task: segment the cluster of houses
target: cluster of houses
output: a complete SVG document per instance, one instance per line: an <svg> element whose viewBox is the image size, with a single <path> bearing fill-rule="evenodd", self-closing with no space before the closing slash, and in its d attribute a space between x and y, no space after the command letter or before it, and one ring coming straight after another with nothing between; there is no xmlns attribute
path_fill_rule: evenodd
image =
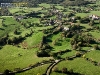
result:
<svg viewBox="0 0 100 75"><path fill-rule="evenodd" d="M90 17L88 18L91 18L93 20L99 20L100 18L99 16L92 14L88 16Z"/></svg>
<svg viewBox="0 0 100 75"><path fill-rule="evenodd" d="M20 3L2 3L0 4L2 8L3 7L20 7L27 6L28 3L24 2Z"/></svg>

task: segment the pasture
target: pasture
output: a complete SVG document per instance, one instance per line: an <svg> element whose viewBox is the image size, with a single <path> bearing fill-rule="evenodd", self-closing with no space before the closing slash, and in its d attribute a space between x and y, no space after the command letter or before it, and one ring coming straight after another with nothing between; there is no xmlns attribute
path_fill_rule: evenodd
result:
<svg viewBox="0 0 100 75"><path fill-rule="evenodd" d="M2 72L6 69L8 69L14 71L15 68L23 68L27 67L32 64L34 64L38 62L40 62L44 60L48 60L52 58L43 57L45 58L39 58L35 55L37 50L37 48L28 50L26 49L24 49L16 47L9 45L7 45L1 49L0 52L1 57L0 58L1 61L0 62L1 66L0 64L0 72Z"/></svg>
<svg viewBox="0 0 100 75"><path fill-rule="evenodd" d="M2 19L0 19L0 27L2 27Z"/></svg>
<svg viewBox="0 0 100 75"><path fill-rule="evenodd" d="M86 75L100 75L99 70L100 72L100 57L99 59L100 53L100 26L99 19L95 21L95 19L93 22L88 16L92 14L100 16L99 11L91 10L87 13L84 12L83 9L88 9L88 7L81 7L82 11L78 11L73 8L74 6L67 7L62 6L58 4L50 4L42 3L38 5L40 6L28 8L26 7L22 8L20 7L9 8L10 13L14 14L11 16L1 16L0 19L0 41L1 43L3 39L3 44L4 45L0 44L0 72L4 72L7 69L13 71L15 70L13 69L19 68L21 69L37 63L46 60L52 59L56 60L65 59L56 65L53 68L56 66L58 68L58 72L54 71L52 71L50 75L70 75L68 74L62 73L62 68L67 68L68 71L72 70L74 74L75 73L78 73ZM43 75L51 63L48 64L40 65L40 66L21 73L17 73L16 75ZM42 56L40 57L38 56L38 52L42 52L39 54L43 55L44 52L49 54L48 58L45 54L44 54L43 58ZM20 19L15 17L14 15L23 16L21 17L26 16L25 18ZM69 58L74 55L76 56L76 57L72 59L66 59ZM31 15L37 14L34 16L30 16L30 12L35 12ZM29 16L24 15L29 13ZM65 29L66 27L70 29L66 30ZM90 25L92 21L93 24L94 25ZM42 14L38 14L39 11ZM75 8L80 8L78 7L75 6ZM81 56L80 54L84 53ZM46 7L43 9L41 8ZM86 21L89 20L89 22ZM68 50L70 51L65 51ZM78 55L79 52L79 56Z"/></svg>
<svg viewBox="0 0 100 75"><path fill-rule="evenodd" d="M77 72L82 74L91 75L89 74L94 75L95 74L99 75L100 73L99 74L100 68L100 67L96 66L95 66L89 62L85 60L82 58L77 58L71 61L64 61L62 62L57 65L58 69L60 69L60 70L64 67L65 67L69 70L73 69L73 72ZM52 74L50 75L56 75L56 73ZM63 64L63 65L62 66L62 64ZM62 75L63 75L63 74L62 73Z"/></svg>

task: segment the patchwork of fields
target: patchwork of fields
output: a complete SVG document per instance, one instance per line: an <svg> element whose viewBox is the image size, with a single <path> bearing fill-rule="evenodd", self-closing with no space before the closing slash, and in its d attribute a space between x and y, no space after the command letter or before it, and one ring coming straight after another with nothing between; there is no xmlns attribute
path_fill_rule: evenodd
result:
<svg viewBox="0 0 100 75"><path fill-rule="evenodd" d="M49 75L100 75L100 48L100 7L98 3L97 4L98 8L95 7L94 4L86 6L81 6L81 10L79 6L69 6L65 7L60 5L61 4L51 4L41 3L36 7L26 8L28 7L20 8L21 7L8 8L12 16L0 16L0 73L5 73L7 69L8 70L9 70L8 74L11 72L17 71L19 72L14 74L17 75L46 75L46 70L47 72L50 67L51 63L56 63L57 60L62 60L54 66L53 66ZM47 64L43 63L37 67L33 68L32 65L44 61L54 61ZM22 73L22 68L32 67L30 69L23 72ZM90 15L95 15L96 17L94 18L93 16L90 17ZM97 17L99 17L98 19L95 19Z"/></svg>

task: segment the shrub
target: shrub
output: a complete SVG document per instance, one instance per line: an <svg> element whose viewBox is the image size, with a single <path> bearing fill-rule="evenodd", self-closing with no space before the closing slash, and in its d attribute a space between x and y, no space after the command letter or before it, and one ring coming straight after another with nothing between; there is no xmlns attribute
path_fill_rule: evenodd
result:
<svg viewBox="0 0 100 75"><path fill-rule="evenodd" d="M13 70L18 72L23 70L19 68L16 68Z"/></svg>
<svg viewBox="0 0 100 75"><path fill-rule="evenodd" d="M61 46L61 44L59 40L55 40L52 42L52 46L53 45Z"/></svg>
<svg viewBox="0 0 100 75"><path fill-rule="evenodd" d="M98 45L96 43L93 47L95 50L99 49Z"/></svg>
<svg viewBox="0 0 100 75"><path fill-rule="evenodd" d="M72 74L73 72L73 68L72 70L71 68L69 72Z"/></svg>
<svg viewBox="0 0 100 75"><path fill-rule="evenodd" d="M78 48L77 45L78 44L74 44L72 47L74 51L75 50Z"/></svg>
<svg viewBox="0 0 100 75"><path fill-rule="evenodd" d="M76 54L76 57L80 57L81 55L81 53L80 52L76 52L75 56Z"/></svg>
<svg viewBox="0 0 100 75"><path fill-rule="evenodd" d="M100 62L98 62L98 66L100 66Z"/></svg>
<svg viewBox="0 0 100 75"><path fill-rule="evenodd" d="M40 46L40 50L42 50L51 49L52 47L48 44L41 44Z"/></svg>
<svg viewBox="0 0 100 75"><path fill-rule="evenodd" d="M57 66L56 66L51 70L54 72L58 72L59 70Z"/></svg>
<svg viewBox="0 0 100 75"><path fill-rule="evenodd" d="M89 23L90 21L91 20L87 17L83 18L81 18L80 21L80 23Z"/></svg>
<svg viewBox="0 0 100 75"><path fill-rule="evenodd" d="M89 22L89 25L92 26L94 25L94 21L93 20Z"/></svg>
<svg viewBox="0 0 100 75"><path fill-rule="evenodd" d="M44 50L40 50L42 51L38 51L37 54L38 57L49 57L50 56L49 53Z"/></svg>
<svg viewBox="0 0 100 75"><path fill-rule="evenodd" d="M7 68L4 72L4 75L10 75L9 72L10 72Z"/></svg>
<svg viewBox="0 0 100 75"><path fill-rule="evenodd" d="M67 72L67 68L63 67L65 68L62 68L62 73L66 73Z"/></svg>
<svg viewBox="0 0 100 75"><path fill-rule="evenodd" d="M20 33L18 29L15 29L14 34L19 35L21 32Z"/></svg>

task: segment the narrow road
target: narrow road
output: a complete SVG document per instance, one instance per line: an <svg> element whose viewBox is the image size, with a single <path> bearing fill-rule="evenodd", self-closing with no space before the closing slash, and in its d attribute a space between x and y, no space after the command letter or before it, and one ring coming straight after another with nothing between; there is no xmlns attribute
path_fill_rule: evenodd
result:
<svg viewBox="0 0 100 75"><path fill-rule="evenodd" d="M51 64L48 68L46 72L46 75L50 75L51 72L53 67L58 64L58 63L62 61L63 60L55 60L55 62Z"/></svg>
<svg viewBox="0 0 100 75"><path fill-rule="evenodd" d="M50 65L47 69L45 75L50 75L52 71L52 68L60 62L64 60L67 60L65 59L58 59L60 60L55 60L55 62ZM71 59L78 57L75 55L71 56L68 58L68 60ZM82 55L83 55L83 54L82 53Z"/></svg>

